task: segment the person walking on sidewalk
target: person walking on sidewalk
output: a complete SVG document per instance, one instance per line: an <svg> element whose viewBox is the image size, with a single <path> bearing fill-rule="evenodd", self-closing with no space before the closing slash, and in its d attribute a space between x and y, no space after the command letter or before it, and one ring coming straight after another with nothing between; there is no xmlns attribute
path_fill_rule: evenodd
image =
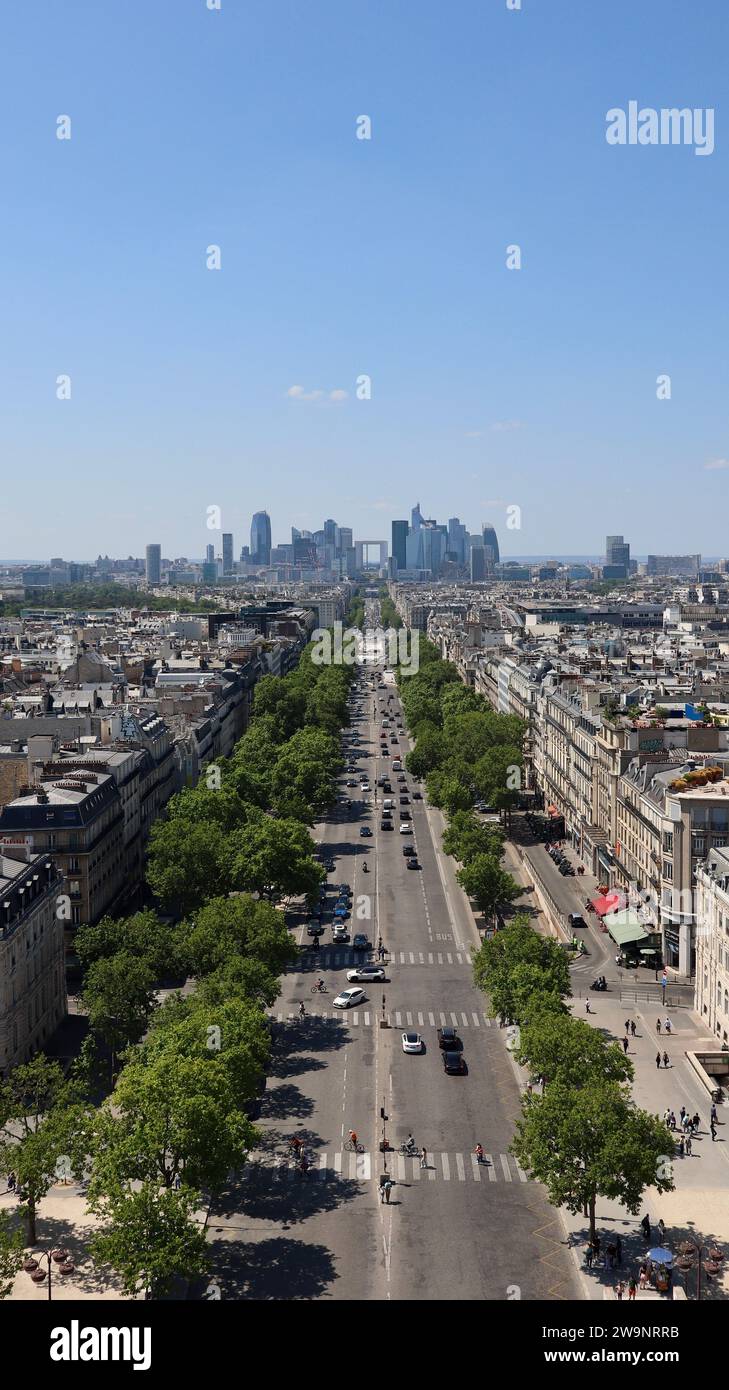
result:
<svg viewBox="0 0 729 1390"><path fill-rule="evenodd" d="M718 1122L718 1114L716 1104L712 1104L710 1114L711 1122L715 1124Z"/></svg>
<svg viewBox="0 0 729 1390"><path fill-rule="evenodd" d="M427 1150L423 1146L420 1159L420 1169L427 1169Z"/></svg>
<svg viewBox="0 0 729 1390"><path fill-rule="evenodd" d="M618 1301L622 1301L623 1297L624 1289L624 1283L620 1279L615 1286L615 1296Z"/></svg>
<svg viewBox="0 0 729 1390"><path fill-rule="evenodd" d="M665 1245L665 1223L661 1217L658 1222L658 1235L661 1246Z"/></svg>
<svg viewBox="0 0 729 1390"><path fill-rule="evenodd" d="M588 1015L593 1012L590 1005L590 1001L586 999L585 1006L585 1010Z"/></svg>
<svg viewBox="0 0 729 1390"><path fill-rule="evenodd" d="M666 1017L664 1025L664 1030L669 1036L672 1031L672 1027L671 1023L670 1018Z"/></svg>
<svg viewBox="0 0 729 1390"><path fill-rule="evenodd" d="M664 1068L668 1069L669 1063L669 1057L666 1051L664 1049L663 1058L663 1062Z"/></svg>
<svg viewBox="0 0 729 1390"><path fill-rule="evenodd" d="M656 1031L659 1036L660 1036L661 1032L661 1021L659 1017L656 1022Z"/></svg>
<svg viewBox="0 0 729 1390"><path fill-rule="evenodd" d="M627 1034L622 1041L622 1044L624 1049L624 1053L627 1055L628 1050L629 1046L629 1039Z"/></svg>
<svg viewBox="0 0 729 1390"><path fill-rule="evenodd" d="M710 1130L712 1142L716 1141L716 1127L713 1118L710 1122Z"/></svg>
<svg viewBox="0 0 729 1390"><path fill-rule="evenodd" d="M679 1113L680 1113L681 1126L683 1127L687 1113L685 1106L682 1106Z"/></svg>
<svg viewBox="0 0 729 1390"><path fill-rule="evenodd" d="M678 1142L678 1148L679 1154L682 1158L684 1156L685 1148L685 1141L683 1135L681 1135Z"/></svg>
<svg viewBox="0 0 729 1390"><path fill-rule="evenodd" d="M630 1031L630 1020L628 1019L625 1023L625 1031L626 1035L628 1035Z"/></svg>
<svg viewBox="0 0 729 1390"><path fill-rule="evenodd" d="M593 1259L593 1245L588 1241L585 1252L585 1264L588 1269L592 1269Z"/></svg>
<svg viewBox="0 0 729 1390"><path fill-rule="evenodd" d="M656 1056L656 1063L657 1069L660 1069L661 1063L661 1055L659 1051Z"/></svg>
<svg viewBox="0 0 729 1390"><path fill-rule="evenodd" d="M631 1034L634 1038L636 1035L636 1024L634 1020L631 1020Z"/></svg>
<svg viewBox="0 0 729 1390"><path fill-rule="evenodd" d="M628 1297L629 1301L633 1300L634 1302L636 1295L636 1281L634 1276L631 1276L629 1280L628 1291Z"/></svg>
<svg viewBox="0 0 729 1390"><path fill-rule="evenodd" d="M692 1156L692 1138L690 1133L687 1133L685 1140L685 1149L688 1156Z"/></svg>
<svg viewBox="0 0 729 1390"><path fill-rule="evenodd" d="M651 1236L651 1226L649 1216L646 1212L641 1221L640 1225L645 1239L649 1241Z"/></svg>
<svg viewBox="0 0 729 1390"><path fill-rule="evenodd" d="M698 1112L695 1112L691 1122L694 1134L698 1133L700 1129L700 1118Z"/></svg>

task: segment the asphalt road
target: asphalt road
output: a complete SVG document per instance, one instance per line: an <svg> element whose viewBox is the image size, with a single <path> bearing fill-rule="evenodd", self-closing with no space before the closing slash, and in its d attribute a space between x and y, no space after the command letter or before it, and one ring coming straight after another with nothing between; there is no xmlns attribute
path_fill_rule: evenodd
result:
<svg viewBox="0 0 729 1390"><path fill-rule="evenodd" d="M484 998L472 983L471 958L477 946L448 861L439 861L424 800L409 803L421 870L407 870L396 813L392 832L380 829L381 791L374 801L376 780L408 742L388 743L387 759L380 756L381 703L399 712L396 688L371 691L366 667L358 678L360 712L344 739L357 753L352 762L370 775L370 793L343 785L335 813L314 832L337 862L329 883L348 883L353 889L352 931L366 931L374 946L381 935L388 952L386 984L366 984L364 1002L347 1011L331 1007L355 959L350 946L333 944L329 915L319 951L311 951L304 924L293 928L302 952L272 1010L276 1058L259 1118L265 1144L210 1221L215 1277L224 1298L384 1300L575 1299L581 1295L560 1221L539 1185L528 1181L508 1151L518 1110L518 1089L501 1029L485 1015ZM463 1076L444 1073L435 1030L444 1024L457 1026L467 1070ZM379 1107L385 1107L387 1140L395 1150L410 1132L427 1151L426 1164L378 1148L384 1132ZM295 1171L286 1158L287 1139L296 1133L304 1140L312 1165L305 1175ZM426 1048L421 1055L405 1055L400 1036L406 1027L421 1033ZM386 1166L395 1181L390 1205L380 1202L379 1176ZM365 1153L348 1153L345 1144L350 1127L356 1129ZM311 986L321 974L328 989L326 996L311 996ZM477 1165L473 1150L481 1142L487 1162ZM361 824L372 828L372 838L359 836ZM302 999L308 1016L296 1017ZM417 785L407 776L408 795Z"/></svg>

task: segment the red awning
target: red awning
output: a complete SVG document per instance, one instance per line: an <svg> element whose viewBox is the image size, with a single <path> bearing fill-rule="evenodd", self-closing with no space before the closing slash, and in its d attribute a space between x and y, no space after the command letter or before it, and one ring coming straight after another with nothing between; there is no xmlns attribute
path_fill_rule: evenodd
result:
<svg viewBox="0 0 729 1390"><path fill-rule="evenodd" d="M616 893L612 893L605 896L599 897L592 900L593 907L599 916L604 916L610 913L620 910L625 904L622 895Z"/></svg>

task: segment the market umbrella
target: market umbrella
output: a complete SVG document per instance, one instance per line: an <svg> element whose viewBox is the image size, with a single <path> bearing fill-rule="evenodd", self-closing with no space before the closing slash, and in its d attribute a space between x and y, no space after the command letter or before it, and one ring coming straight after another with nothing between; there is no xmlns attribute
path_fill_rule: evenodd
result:
<svg viewBox="0 0 729 1390"><path fill-rule="evenodd" d="M659 1264L671 1265L673 1262L673 1255L671 1251L664 1247L656 1247L648 1251L648 1256L654 1263Z"/></svg>

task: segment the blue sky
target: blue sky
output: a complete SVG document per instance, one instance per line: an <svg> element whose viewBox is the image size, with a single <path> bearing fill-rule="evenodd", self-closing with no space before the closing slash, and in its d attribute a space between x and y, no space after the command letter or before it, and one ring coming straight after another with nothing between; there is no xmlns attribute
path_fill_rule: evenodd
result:
<svg viewBox="0 0 729 1390"><path fill-rule="evenodd" d="M690 551L725 555L728 475L727 133L722 106L729 36L727 0L612 0L524 0L516 13L502 0L223 0L219 14L201 0L37 1L4 7L0 25L3 316L0 429L0 556L7 559L142 554L145 542L159 540L166 555L201 555L207 542L206 507L217 503L239 550L256 509L270 510L274 543L331 515L361 538L389 538L390 523L420 500L425 515L495 523L505 554L601 553L605 533L624 532L636 553ZM715 150L702 158L689 146L608 146L605 113L633 99L642 106L714 108ZM504 529L509 504L522 507L522 531ZM522 270L504 267L509 244L521 245ZM209 244L221 246L222 270L205 269ZM371 117L372 140L356 140L356 117ZM56 140L58 115L72 117L72 139ZM671 400L656 400L656 377L671 376ZM71 376L71 400L56 400L56 378ZM372 377L372 399L355 399L361 374Z"/></svg>

